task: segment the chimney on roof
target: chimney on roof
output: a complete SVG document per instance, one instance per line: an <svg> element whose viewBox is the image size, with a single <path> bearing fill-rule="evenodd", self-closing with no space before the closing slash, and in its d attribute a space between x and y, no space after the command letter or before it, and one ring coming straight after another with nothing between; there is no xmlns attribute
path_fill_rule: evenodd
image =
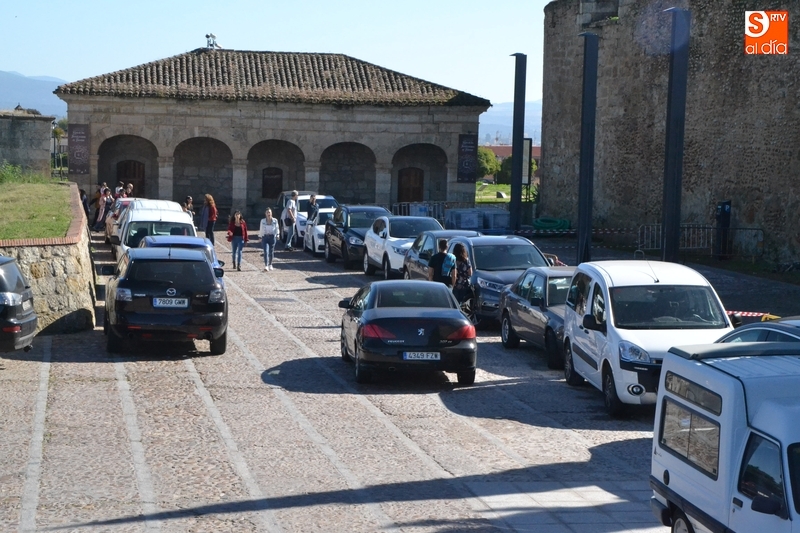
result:
<svg viewBox="0 0 800 533"><path fill-rule="evenodd" d="M217 44L216 40L216 36L212 33L209 33L205 36L207 40L207 48L212 50L217 49L221 49L222 47Z"/></svg>

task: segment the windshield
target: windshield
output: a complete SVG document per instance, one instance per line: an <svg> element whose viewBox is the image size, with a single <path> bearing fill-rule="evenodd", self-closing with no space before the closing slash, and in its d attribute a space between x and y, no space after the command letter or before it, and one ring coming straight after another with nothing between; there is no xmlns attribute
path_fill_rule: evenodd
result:
<svg viewBox="0 0 800 533"><path fill-rule="evenodd" d="M789 445L787 450L789 467L789 478L791 483L791 487L794 500L794 505L797 512L800 513L800 443L796 443Z"/></svg>
<svg viewBox="0 0 800 533"><path fill-rule="evenodd" d="M615 287L611 289L610 298L616 327L624 329L698 329L723 328L727 325L723 312L710 288L702 286L669 286L649 285L647 286Z"/></svg>
<svg viewBox="0 0 800 533"><path fill-rule="evenodd" d="M552 277L548 279L548 305L556 305L565 304L571 280L571 277Z"/></svg>
<svg viewBox="0 0 800 533"><path fill-rule="evenodd" d="M352 212L349 214L348 227L353 228L366 228L370 227L376 218L380 216L385 216L386 212L374 211L370 211L366 212Z"/></svg>
<svg viewBox="0 0 800 533"><path fill-rule="evenodd" d="M474 247L475 268L479 270L490 271L515 270L523 270L533 266L549 266L546 260L535 246L528 244L501 244L499 245L483 245Z"/></svg>
<svg viewBox="0 0 800 533"><path fill-rule="evenodd" d="M187 223L173 222L157 222L149 221L147 222L133 222L129 224L125 241L125 245L129 247L138 247L142 239L149 235L177 235L196 236L193 225Z"/></svg>
<svg viewBox="0 0 800 533"><path fill-rule="evenodd" d="M395 238L416 238L422 231L440 230L441 226L434 218L417 218L416 219L400 220L390 220L389 235Z"/></svg>

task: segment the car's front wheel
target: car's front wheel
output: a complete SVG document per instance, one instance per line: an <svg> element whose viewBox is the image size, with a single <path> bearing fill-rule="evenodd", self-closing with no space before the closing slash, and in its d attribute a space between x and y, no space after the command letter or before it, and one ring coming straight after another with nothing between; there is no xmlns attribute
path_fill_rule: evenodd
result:
<svg viewBox="0 0 800 533"><path fill-rule="evenodd" d="M520 339L515 332L511 323L509 314L505 312L502 317L501 330L501 340L504 347L512 349L518 347L520 342Z"/></svg>
<svg viewBox="0 0 800 533"><path fill-rule="evenodd" d="M578 386L582 384L584 380L576 371L574 367L571 345L568 341L565 345L564 366L564 373L566 384L573 386Z"/></svg>
<svg viewBox="0 0 800 533"><path fill-rule="evenodd" d="M383 272L384 279L387 280L391 279L392 275L390 263L388 257L384 257L382 262Z"/></svg>
<svg viewBox="0 0 800 533"><path fill-rule="evenodd" d="M607 368L604 373L603 378L603 391L605 408L609 416L616 418L620 417L624 412L625 406L618 396L613 373L610 368Z"/></svg>
<svg viewBox="0 0 800 533"><path fill-rule="evenodd" d="M326 239L324 243L324 257L326 262L331 263L335 262L336 260L336 256L332 253L328 239Z"/></svg>
<svg viewBox="0 0 800 533"><path fill-rule="evenodd" d="M210 342L210 351L212 355L221 355L225 353L227 348L227 329L220 337L216 339L212 339Z"/></svg>
<svg viewBox="0 0 800 533"><path fill-rule="evenodd" d="M363 259L363 271L365 275L374 275L376 268L370 264L368 255L366 251L365 251Z"/></svg>

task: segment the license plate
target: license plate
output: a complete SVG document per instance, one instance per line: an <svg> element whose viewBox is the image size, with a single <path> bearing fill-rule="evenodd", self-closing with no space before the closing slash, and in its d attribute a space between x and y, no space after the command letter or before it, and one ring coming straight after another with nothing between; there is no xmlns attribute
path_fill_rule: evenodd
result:
<svg viewBox="0 0 800 533"><path fill-rule="evenodd" d="M32 307L31 300L26 300L22 302L22 307L23 311L29 311L31 308Z"/></svg>
<svg viewBox="0 0 800 533"><path fill-rule="evenodd" d="M440 352L403 352L403 360L440 360Z"/></svg>
<svg viewBox="0 0 800 533"><path fill-rule="evenodd" d="M188 298L153 298L153 307L158 308L184 308L188 307Z"/></svg>

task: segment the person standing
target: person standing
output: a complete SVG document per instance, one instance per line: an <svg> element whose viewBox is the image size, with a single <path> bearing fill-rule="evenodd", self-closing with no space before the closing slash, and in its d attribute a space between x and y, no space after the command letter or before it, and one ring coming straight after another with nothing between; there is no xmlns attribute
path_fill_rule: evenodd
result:
<svg viewBox="0 0 800 533"><path fill-rule="evenodd" d="M213 244L215 243L214 236L214 226L218 215L216 206L213 197L209 194L205 194L205 199L201 214L201 228L205 231L205 235L211 242Z"/></svg>
<svg viewBox="0 0 800 533"><path fill-rule="evenodd" d="M455 255L447 253L447 239L440 239L438 243L438 253L433 255L430 260L428 266L428 277L429 281L435 281L443 283L449 287L453 287L456 279L456 271L455 267L456 259Z"/></svg>
<svg viewBox="0 0 800 533"><path fill-rule="evenodd" d="M285 251L293 251L292 245L292 241L294 237L295 229L295 224L297 217L297 203L298 191L292 190L291 197L286 206L283 213L283 219L286 231L286 238Z"/></svg>
<svg viewBox="0 0 800 533"><path fill-rule="evenodd" d="M248 237L246 221L244 220L240 211L235 210L229 221L227 237L228 241L232 243L233 266L237 271L241 271L241 267L242 255L244 244L248 242Z"/></svg>
<svg viewBox="0 0 800 533"><path fill-rule="evenodd" d="M94 217L92 221L90 226L93 228L96 224L99 217L100 212L101 208L101 200L103 193L104 188L106 188L105 183L101 183L103 184L98 185L97 190L94 196L93 203L95 208Z"/></svg>
<svg viewBox="0 0 800 533"><path fill-rule="evenodd" d="M453 254L456 259L456 263L455 268L456 276L453 288L453 293L459 303L463 302L467 297L471 288L471 281L472 269L467 252L466 247L461 243L456 243L453 249Z"/></svg>
<svg viewBox="0 0 800 533"><path fill-rule="evenodd" d="M182 205L183 211L188 213L194 221L195 213L193 204L193 200L191 196L187 196L184 203Z"/></svg>
<svg viewBox="0 0 800 533"><path fill-rule="evenodd" d="M88 223L89 217L89 210L88 197L86 191L83 189L79 189L80 198L81 204L85 213Z"/></svg>
<svg viewBox="0 0 800 533"><path fill-rule="evenodd" d="M273 270L272 263L273 263L276 239L279 234L278 220L272 216L272 210L268 207L265 212L265 218L261 220L259 232L264 257L265 265L264 270L269 271Z"/></svg>
<svg viewBox="0 0 800 533"><path fill-rule="evenodd" d="M319 212L319 206L316 200L316 195L311 194L307 208L307 220L309 221L316 217Z"/></svg>
<svg viewBox="0 0 800 533"><path fill-rule="evenodd" d="M100 208L96 223L93 228L94 231L103 231L105 225L105 221L115 201L109 188L104 188L99 201Z"/></svg>

